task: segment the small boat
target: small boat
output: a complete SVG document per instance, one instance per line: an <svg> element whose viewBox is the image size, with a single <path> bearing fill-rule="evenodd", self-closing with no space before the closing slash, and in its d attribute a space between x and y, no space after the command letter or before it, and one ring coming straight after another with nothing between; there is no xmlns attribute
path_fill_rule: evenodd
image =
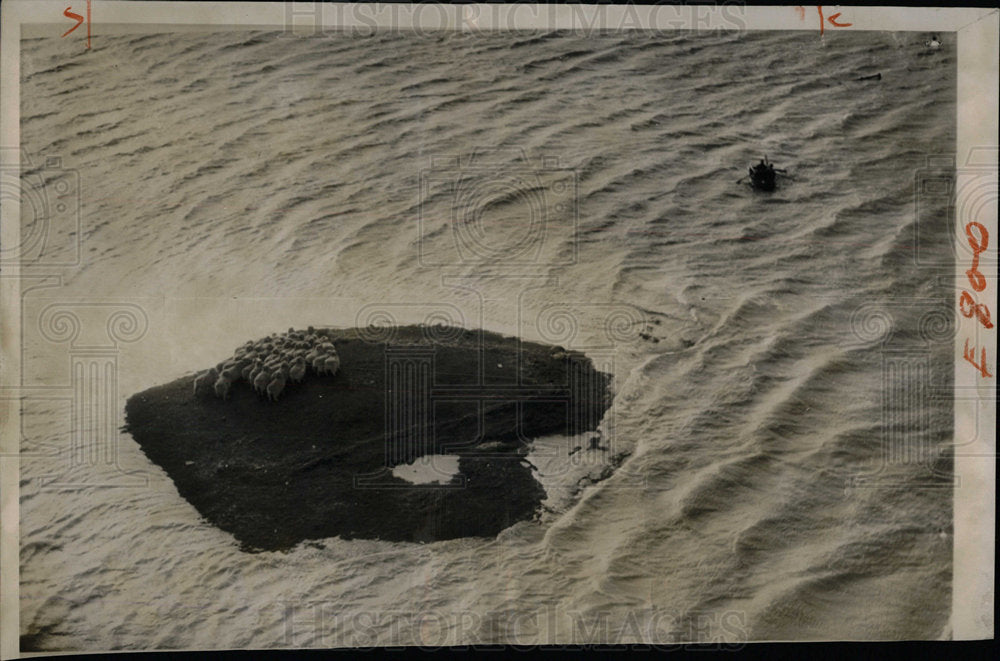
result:
<svg viewBox="0 0 1000 661"><path fill-rule="evenodd" d="M773 165L762 160L760 163L749 168L749 183L752 188L763 191L771 191L775 190L776 184L776 172Z"/></svg>

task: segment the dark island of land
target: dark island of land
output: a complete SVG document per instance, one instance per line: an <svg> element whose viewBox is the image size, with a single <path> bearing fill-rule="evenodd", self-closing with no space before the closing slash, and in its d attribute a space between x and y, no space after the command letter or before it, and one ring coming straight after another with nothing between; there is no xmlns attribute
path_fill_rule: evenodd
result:
<svg viewBox="0 0 1000 661"><path fill-rule="evenodd" d="M268 401L243 380L233 384L226 400L193 392L193 375L133 395L126 403L126 429L150 459L165 470L180 493L208 521L235 536L245 550L279 550L303 541L334 536L420 542L471 536L492 536L515 522L533 517L545 495L523 457L530 439L549 434L575 434L594 429L611 402L610 376L595 370L590 360L579 353L486 332L435 326L408 326L389 329L318 329L336 348L341 368L334 376L309 373L301 383L289 384L277 401ZM392 475L391 467L433 454L459 455L459 475L442 477L441 484L415 485Z"/></svg>

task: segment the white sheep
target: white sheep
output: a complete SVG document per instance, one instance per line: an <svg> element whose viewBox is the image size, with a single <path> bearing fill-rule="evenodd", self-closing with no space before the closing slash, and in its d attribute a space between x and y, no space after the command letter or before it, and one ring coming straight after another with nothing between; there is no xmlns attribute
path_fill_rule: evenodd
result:
<svg viewBox="0 0 1000 661"><path fill-rule="evenodd" d="M255 378L253 382L254 388L259 392L264 392L272 377L270 373L267 369L262 369Z"/></svg>
<svg viewBox="0 0 1000 661"><path fill-rule="evenodd" d="M271 401L277 401L285 386L285 379L281 374L277 374L266 386L267 394Z"/></svg>
<svg viewBox="0 0 1000 661"><path fill-rule="evenodd" d="M252 382L251 375L259 363L257 361L253 361L246 364L241 371L241 377L245 380Z"/></svg>
<svg viewBox="0 0 1000 661"><path fill-rule="evenodd" d="M193 386L193 394L197 397L200 393L211 392L210 390L218 376L218 373L215 368L210 368L210 369L201 373L194 379Z"/></svg>
<svg viewBox="0 0 1000 661"><path fill-rule="evenodd" d="M221 376L232 382L239 380L241 374L239 365L229 365L222 371Z"/></svg>
<svg viewBox="0 0 1000 661"><path fill-rule="evenodd" d="M228 399L229 392L232 381L223 375L220 375L214 385L215 394L224 400Z"/></svg>
<svg viewBox="0 0 1000 661"><path fill-rule="evenodd" d="M289 370L290 379L294 382L298 383L302 381L306 373L306 366L305 361L300 358L299 357Z"/></svg>

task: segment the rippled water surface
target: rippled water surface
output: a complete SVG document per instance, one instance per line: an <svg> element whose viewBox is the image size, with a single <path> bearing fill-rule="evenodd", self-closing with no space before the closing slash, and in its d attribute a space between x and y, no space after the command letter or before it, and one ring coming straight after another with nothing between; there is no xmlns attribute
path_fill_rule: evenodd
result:
<svg viewBox="0 0 1000 661"><path fill-rule="evenodd" d="M22 54L21 142L37 168L54 155L81 177L81 266L57 270L62 280L25 283L25 383L58 388L25 404L21 496L21 634L35 649L103 649L695 640L932 638L947 635L951 577L950 402L929 389L950 384L949 291L925 263L950 268L943 201L914 213L914 184L932 155L954 153L956 68L953 43L929 54L916 33L758 33L578 36L571 33L290 38L273 33L222 32L102 36L88 53L66 40L25 40ZM116 392L119 417L127 395L215 363L247 339L306 324L351 325L382 314L406 323L437 319L582 349L615 375L616 402L602 425L607 450L567 454L576 441L548 439L535 461L550 494L549 510L492 538L416 544L330 539L281 553L244 554L230 536L208 525L124 433L114 447L117 464L72 457L67 344L52 344L37 331L37 318L52 300L133 304L149 319L145 335L119 348ZM773 194L756 193L736 181L763 153L790 174ZM605 468L612 453L625 459L609 478L589 484ZM48 475L86 488L46 489Z"/></svg>

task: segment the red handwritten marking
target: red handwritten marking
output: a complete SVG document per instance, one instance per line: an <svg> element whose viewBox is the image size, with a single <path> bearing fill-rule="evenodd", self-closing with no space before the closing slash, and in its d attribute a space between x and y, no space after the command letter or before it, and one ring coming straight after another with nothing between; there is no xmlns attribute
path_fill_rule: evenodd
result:
<svg viewBox="0 0 1000 661"><path fill-rule="evenodd" d="M67 7L63 15L76 21L76 24L60 36L65 37L77 29L84 21L84 17L79 14L72 12L72 7ZM91 49L91 0L86 0L86 13L87 35L87 49Z"/></svg>
<svg viewBox="0 0 1000 661"><path fill-rule="evenodd" d="M64 33L60 36L64 37L68 35L78 28L84 21L84 17L71 11L72 7L67 7L64 12L64 16L76 20L77 22L74 26L69 29Z"/></svg>
<svg viewBox="0 0 1000 661"><path fill-rule="evenodd" d="M831 24L837 27L849 27L853 25L852 23L838 23L835 19L841 15L840 11L827 19Z"/></svg>
<svg viewBox="0 0 1000 661"><path fill-rule="evenodd" d="M852 23L840 22L835 20L843 14L838 12L828 17L824 17L822 6L816 6L819 17L820 27L820 31L821 37L824 33L825 25L828 21L833 27L849 27L853 25ZM800 15L800 20L804 20L805 8L800 6L795 8Z"/></svg>
<svg viewBox="0 0 1000 661"><path fill-rule="evenodd" d="M973 252L971 267L965 272L974 291L981 292L986 288L986 281L984 276L978 269L980 254L988 248L989 234L986 228L980 223L973 221L964 226L968 242ZM983 303L977 304L972 295L967 290L963 290L959 300L959 308L964 317L971 318L974 314L986 329L992 329L994 325L991 321L989 308ZM969 339L967 338L964 345L963 358L977 369L983 378L991 378L992 374L987 369L986 347L982 348L980 355L980 362L976 362L976 347L969 348Z"/></svg>
<svg viewBox="0 0 1000 661"><path fill-rule="evenodd" d="M982 347L981 354L981 358L979 364L975 360L975 346L970 351L969 344L969 340L966 338L963 354L963 358L972 365L977 368L983 378L991 378L993 375L987 370L986 349Z"/></svg>
<svg viewBox="0 0 1000 661"><path fill-rule="evenodd" d="M971 268L966 273L974 290L981 293L986 288L986 281L984 275L978 270L979 258L980 254L985 251L988 247L989 234L985 227L981 224L977 222L970 222L965 226L965 230L969 244L973 251L973 256ZM978 236L973 235L973 229L978 230Z"/></svg>
<svg viewBox="0 0 1000 661"><path fill-rule="evenodd" d="M963 290L959 304L960 310L965 317L970 318L975 315L987 330L994 327L990 319L990 312L987 306L982 303L977 304L969 292Z"/></svg>
<svg viewBox="0 0 1000 661"><path fill-rule="evenodd" d="M805 17L805 10L804 6L797 6L795 10L799 13L799 17L800 21L804 21Z"/></svg>

